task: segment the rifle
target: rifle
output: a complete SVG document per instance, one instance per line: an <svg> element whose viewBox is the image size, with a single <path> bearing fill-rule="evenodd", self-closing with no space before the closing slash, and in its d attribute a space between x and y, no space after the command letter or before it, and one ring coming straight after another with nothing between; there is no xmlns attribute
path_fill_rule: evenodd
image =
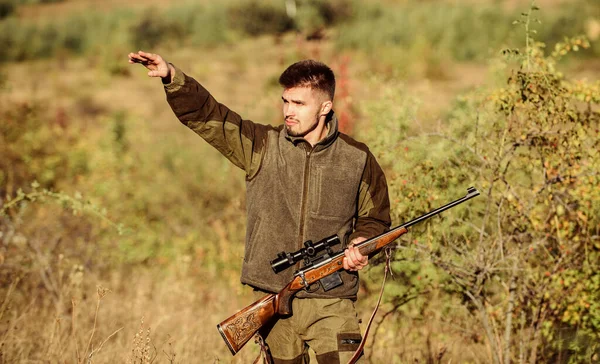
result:
<svg viewBox="0 0 600 364"><path fill-rule="evenodd" d="M304 267L296 272L293 279L278 293L269 294L234 314L217 325L217 328L233 355L237 353L261 327L265 325L276 316L288 316L292 314L291 301L294 295L301 290L307 288L313 283L334 274L343 268L344 251L343 250L315 263ZM479 191L473 187L468 187L467 195L390 230L384 233L355 245L362 255L371 255L394 241L409 230L407 229L412 226L479 195ZM277 272L287 258L291 266L301 254L296 253L281 253L278 260L272 262L273 269ZM328 247L329 242L338 239L335 235L319 242L321 247ZM312 248L312 244L308 244L307 248Z"/></svg>

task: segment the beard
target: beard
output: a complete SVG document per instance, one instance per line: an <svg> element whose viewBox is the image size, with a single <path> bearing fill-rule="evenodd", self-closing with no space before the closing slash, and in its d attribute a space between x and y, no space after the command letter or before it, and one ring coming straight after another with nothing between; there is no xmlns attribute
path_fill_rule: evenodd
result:
<svg viewBox="0 0 600 364"><path fill-rule="evenodd" d="M302 130L300 122L296 119L289 119L294 121L298 122L297 123L291 126L289 126L284 122L285 127L288 135L294 137L303 137L305 136L312 131L315 130L318 125L318 119L311 125L306 130Z"/></svg>
<svg viewBox="0 0 600 364"><path fill-rule="evenodd" d="M300 130L295 130L291 129L294 127L286 125L285 125L287 132L288 135L294 137L302 137L307 133L302 133L302 131Z"/></svg>

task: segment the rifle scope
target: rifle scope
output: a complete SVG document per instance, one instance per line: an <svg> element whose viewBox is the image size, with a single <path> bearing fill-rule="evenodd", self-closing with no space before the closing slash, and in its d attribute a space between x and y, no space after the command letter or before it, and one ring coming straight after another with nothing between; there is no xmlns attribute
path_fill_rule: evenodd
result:
<svg viewBox="0 0 600 364"><path fill-rule="evenodd" d="M324 250L328 250L333 246L340 243L339 237L336 235L332 235L313 244L311 240L304 242L304 247L295 252L291 253L282 252L278 253L277 258L271 261L271 266L275 273L278 273L290 267L301 260L305 260L308 262L320 252Z"/></svg>

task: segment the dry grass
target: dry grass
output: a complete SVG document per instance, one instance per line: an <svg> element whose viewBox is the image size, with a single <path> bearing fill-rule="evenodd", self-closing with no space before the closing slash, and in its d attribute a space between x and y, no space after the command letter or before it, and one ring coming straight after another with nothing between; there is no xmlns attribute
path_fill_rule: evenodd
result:
<svg viewBox="0 0 600 364"><path fill-rule="evenodd" d="M67 1L54 2L39 4L27 4L23 5L18 8L18 17L25 19L46 19L58 16L63 16L75 13L94 11L107 12L125 8L146 8L148 7L163 8L170 6L167 2L156 0L131 0L126 3L118 0L71 0Z"/></svg>
<svg viewBox="0 0 600 364"><path fill-rule="evenodd" d="M25 302L23 297L15 297L14 292L19 290L19 282L15 281L3 298L3 323L0 327L3 359L7 362L47 362L108 363L120 362L135 363L248 363L258 355L258 347L251 342L232 358L214 325L255 300L251 291L234 282L227 282L219 274L205 270L193 273L184 263L176 267L161 269L139 267L132 270L114 271L102 279L89 272L81 272L80 282L77 290L68 292L73 294L72 301L60 304L40 294L25 305L12 305L15 300ZM442 316L439 302L434 299L428 304L410 305L401 313L383 317L392 307L390 303L383 305L367 346L367 352L371 363L401 363L426 361L431 358L438 358L440 362L485 362L487 349L481 342L481 334L469 326L472 321L458 302L451 318ZM372 309L374 297L364 297L358 307L364 325ZM99 282L111 289L98 287L95 293L93 286Z"/></svg>
<svg viewBox="0 0 600 364"><path fill-rule="evenodd" d="M82 289L82 297L60 307L50 304L45 305L37 299L25 305L13 306L9 294L3 299L6 306L0 338L2 346L1 352L4 362L44 362L111 363L118 362L139 363L164 362L191 363L230 362L231 356L216 329L215 324L251 300L251 295L239 292L239 287L228 287L225 282L216 286L208 282L219 282L219 277L196 278L171 276L166 278L160 277L163 273L137 269L134 276L113 274L108 284L114 283L109 294L93 293L93 277L87 277ZM258 351L251 345L247 345L232 362L241 363L249 361ZM15 289L20 289L17 283Z"/></svg>
<svg viewBox="0 0 600 364"><path fill-rule="evenodd" d="M253 294L238 281L242 242L231 236L228 225L215 217L209 225L217 237L216 241L196 240L196 250L173 259L160 257L138 265L114 264L109 269L86 257L87 265L72 259L59 271L61 258L42 249L42 259L32 259L38 266L27 276L14 276L0 285L0 362L187 363L246 363L255 358L259 350L251 343L233 359L215 328L217 323L253 301ZM125 110L132 115L127 120L134 152L149 165L155 165L166 139L170 145L206 158L208 163L221 158L176 121L165 102L160 81L147 78L141 66L131 66L129 72L115 77L106 71L99 60L92 58L46 60L8 65L6 74L8 91L2 93L4 101L46 103L53 115L64 109L74 124L87 126L85 143L94 146L101 143L109 127L106 115ZM227 46L210 49L150 50L161 54L206 85L221 102L232 106L245 117L267 123L280 123L280 91L275 80L283 68L297 59L317 57L330 64L337 73L343 63L348 66L350 100L356 104L366 104L381 97L384 87L378 87L371 70L359 53L340 54L327 42L307 43L290 34L279 40L263 37L245 41L234 48ZM406 307L401 314L390 315L372 335L367 348L372 363L441 362L486 363L488 349L472 317L460 302L440 303L434 290L424 301ZM438 71L445 75L444 79L426 78L428 70L416 68L415 76L404 81L404 88L420 101L416 116L423 129L437 122L459 91L480 85L486 76L487 66L478 65L443 64ZM92 0L81 0L20 9L22 17L51 16L90 7ZM94 198L99 181L115 177L98 163L95 173L77 180L72 188ZM183 236L195 236L189 226L178 223L179 215L164 217L176 233L165 239L165 244ZM38 281L41 272L65 284L53 290L43 285L33 287L23 283L25 279ZM360 296L358 307L362 320L366 323L376 297L365 293ZM226 268L216 269L204 252L211 243L218 248ZM28 233L33 234L53 213L42 210L30 223ZM206 186L189 176L188 166L179 166L183 171L167 178L181 178L200 189ZM233 210L243 211L243 197L226 205ZM378 121L365 119L360 120L360 127L368 128ZM136 7L164 3L135 0ZM118 6L119 2L111 0L102 3L108 9ZM127 62L125 52L109 62ZM391 303L385 303L377 321L391 308ZM9 254L0 256L0 265L12 258ZM72 231L56 230L56 239ZM97 285L108 288L111 292L97 291ZM225 172L241 180L242 174ZM381 83L396 82L383 76ZM357 138L361 139L360 129L355 129ZM130 183L150 183L146 179ZM117 211L120 206L106 206ZM452 317L443 315L451 309Z"/></svg>

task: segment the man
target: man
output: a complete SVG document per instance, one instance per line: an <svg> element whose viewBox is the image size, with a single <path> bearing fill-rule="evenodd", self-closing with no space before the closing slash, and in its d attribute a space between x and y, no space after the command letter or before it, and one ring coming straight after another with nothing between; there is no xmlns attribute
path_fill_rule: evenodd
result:
<svg viewBox="0 0 600 364"><path fill-rule="evenodd" d="M359 324L354 305L358 288L358 271L368 264L368 257L362 255L354 245L386 230L390 225L387 185L382 170L366 146L339 132L335 115L332 109L335 89L335 78L330 68L317 61L301 61L290 66L281 75L279 81L283 88L282 96L284 124L276 127L242 119L238 114L216 101L204 87L158 55L140 51L129 55L129 63L140 63L149 69L148 76L162 79L169 104L180 121L203 138L237 166L246 171L247 201L247 230L241 282L261 292L278 292L292 279L293 268L275 275L269 263L281 251L292 252L298 250L306 240L316 241L337 234L346 249L340 285L326 291L318 283L298 293L292 302L293 315L276 321L265 339L275 363L308 363L307 346L314 350L319 363L346 363L357 348L361 340Z"/></svg>

